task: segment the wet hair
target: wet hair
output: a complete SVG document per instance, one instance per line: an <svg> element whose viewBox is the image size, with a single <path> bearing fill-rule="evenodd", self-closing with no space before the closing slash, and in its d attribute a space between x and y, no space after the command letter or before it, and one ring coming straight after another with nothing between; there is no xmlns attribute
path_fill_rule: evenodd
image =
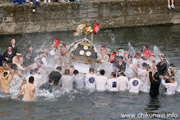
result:
<svg viewBox="0 0 180 120"><path fill-rule="evenodd" d="M39 68L35 68L34 71L35 73L39 71Z"/></svg>
<svg viewBox="0 0 180 120"><path fill-rule="evenodd" d="M89 71L90 72L94 72L95 71L94 68L90 68Z"/></svg>
<svg viewBox="0 0 180 120"><path fill-rule="evenodd" d="M119 56L118 58L123 59L123 56Z"/></svg>
<svg viewBox="0 0 180 120"><path fill-rule="evenodd" d="M8 74L8 72L4 72L3 75L5 78Z"/></svg>
<svg viewBox="0 0 180 120"><path fill-rule="evenodd" d="M51 83L54 81L50 79L49 80L48 82Z"/></svg>
<svg viewBox="0 0 180 120"><path fill-rule="evenodd" d="M155 80L159 80L160 78L159 79L159 74L156 72L153 77L154 77Z"/></svg>
<svg viewBox="0 0 180 120"><path fill-rule="evenodd" d="M38 55L44 54L45 53L41 51L41 52L38 53Z"/></svg>
<svg viewBox="0 0 180 120"><path fill-rule="evenodd" d="M120 65L117 65L116 68L120 69Z"/></svg>
<svg viewBox="0 0 180 120"><path fill-rule="evenodd" d="M124 72L120 72L118 73L124 76Z"/></svg>
<svg viewBox="0 0 180 120"><path fill-rule="evenodd" d="M33 46L32 45L28 45L28 48L32 47L33 49Z"/></svg>
<svg viewBox="0 0 180 120"><path fill-rule="evenodd" d="M156 63L156 61L154 60L152 60L152 63Z"/></svg>
<svg viewBox="0 0 180 120"><path fill-rule="evenodd" d="M144 62L145 63L142 63L143 68L144 67L147 67L148 65L148 64Z"/></svg>
<svg viewBox="0 0 180 120"><path fill-rule="evenodd" d="M70 74L70 70L68 69L65 70L65 75L69 75Z"/></svg>
<svg viewBox="0 0 180 120"><path fill-rule="evenodd" d="M148 64L147 63L147 68L151 68L152 67Z"/></svg>
<svg viewBox="0 0 180 120"><path fill-rule="evenodd" d="M34 70L32 69L30 69L30 74L33 74L34 72Z"/></svg>
<svg viewBox="0 0 180 120"><path fill-rule="evenodd" d="M143 60L146 60L145 56L141 56L142 61Z"/></svg>
<svg viewBox="0 0 180 120"><path fill-rule="evenodd" d="M66 43L63 43L63 46L66 46Z"/></svg>
<svg viewBox="0 0 180 120"><path fill-rule="evenodd" d="M11 45L7 46L12 48L12 46Z"/></svg>
<svg viewBox="0 0 180 120"><path fill-rule="evenodd" d="M165 76L169 76L169 73L167 71L165 74L164 72L164 76L167 75Z"/></svg>
<svg viewBox="0 0 180 120"><path fill-rule="evenodd" d="M33 83L34 82L34 78L35 77L31 76L29 78L29 83Z"/></svg>
<svg viewBox="0 0 180 120"><path fill-rule="evenodd" d="M148 49L148 45L144 45L147 49Z"/></svg>
<svg viewBox="0 0 180 120"><path fill-rule="evenodd" d="M100 75L104 75L105 74L105 70L103 69L101 70L100 71Z"/></svg>
<svg viewBox="0 0 180 120"><path fill-rule="evenodd" d="M29 52L28 50L25 55L30 54L31 54L30 50Z"/></svg>
<svg viewBox="0 0 180 120"><path fill-rule="evenodd" d="M17 65L16 64L12 64L11 67L11 69L17 70Z"/></svg>
<svg viewBox="0 0 180 120"><path fill-rule="evenodd" d="M138 73L136 71L135 73L134 71L133 76L138 77Z"/></svg>
<svg viewBox="0 0 180 120"><path fill-rule="evenodd" d="M141 54L138 52L135 54L137 56Z"/></svg>
<svg viewBox="0 0 180 120"><path fill-rule="evenodd" d="M79 72L78 70L74 70L73 73L74 74L76 75L80 73Z"/></svg>
<svg viewBox="0 0 180 120"><path fill-rule="evenodd" d="M168 66L171 67L177 67L172 63Z"/></svg>
<svg viewBox="0 0 180 120"><path fill-rule="evenodd" d="M168 79L175 81L174 78L175 77L171 77Z"/></svg>
<svg viewBox="0 0 180 120"><path fill-rule="evenodd" d="M116 77L116 73L114 72L113 72L110 74L114 77Z"/></svg>
<svg viewBox="0 0 180 120"><path fill-rule="evenodd" d="M63 67L59 66L55 68L57 69L55 70L60 70L61 72L62 68Z"/></svg>

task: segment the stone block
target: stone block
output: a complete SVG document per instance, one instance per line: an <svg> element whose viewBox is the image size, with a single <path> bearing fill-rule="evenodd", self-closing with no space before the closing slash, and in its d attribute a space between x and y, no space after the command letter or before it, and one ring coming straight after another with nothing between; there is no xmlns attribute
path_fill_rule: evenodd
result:
<svg viewBox="0 0 180 120"><path fill-rule="evenodd" d="M0 26L0 33L4 33L7 34L5 33L14 34L15 33L16 27L16 23L14 22L10 23L1 23Z"/></svg>
<svg viewBox="0 0 180 120"><path fill-rule="evenodd" d="M30 30L34 29L34 22L30 21L26 21L28 22L21 22L22 29L25 30Z"/></svg>
<svg viewBox="0 0 180 120"><path fill-rule="evenodd" d="M155 21L153 20L159 21L163 21L165 17L165 15L163 14L152 14L154 15L150 15L150 21Z"/></svg>
<svg viewBox="0 0 180 120"><path fill-rule="evenodd" d="M88 18L97 18L98 16L98 12L93 13L91 12L89 13L88 14Z"/></svg>
<svg viewBox="0 0 180 120"><path fill-rule="evenodd" d="M15 18L15 22L21 22L28 21L28 13L27 15L26 11L17 11L14 17Z"/></svg>
<svg viewBox="0 0 180 120"><path fill-rule="evenodd" d="M9 23L14 22L14 18L12 17L3 17L3 22L5 23Z"/></svg>
<svg viewBox="0 0 180 120"><path fill-rule="evenodd" d="M37 14L32 13L30 14L28 14L28 20L31 21L40 21L45 20L45 14L41 14L35 13Z"/></svg>

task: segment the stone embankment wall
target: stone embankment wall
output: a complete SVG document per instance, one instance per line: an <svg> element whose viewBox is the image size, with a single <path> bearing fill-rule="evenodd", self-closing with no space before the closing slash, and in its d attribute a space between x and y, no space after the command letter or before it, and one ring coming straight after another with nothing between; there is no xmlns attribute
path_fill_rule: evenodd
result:
<svg viewBox="0 0 180 120"><path fill-rule="evenodd" d="M180 0L175 0L175 4L176 8L175 10L167 10L167 0L118 0L111 1L106 0L104 1L91 2L91 1L80 3L75 2L71 3L52 3L42 4L36 8L36 13L32 13L32 5L28 4L20 5L16 5L12 4L8 5L0 5L0 34L11 34L22 33L45 32L62 31L71 30L75 30L78 25L85 21L89 25L93 25L97 22L101 24L101 28L121 27L138 26L153 25L164 24L180 24Z"/></svg>

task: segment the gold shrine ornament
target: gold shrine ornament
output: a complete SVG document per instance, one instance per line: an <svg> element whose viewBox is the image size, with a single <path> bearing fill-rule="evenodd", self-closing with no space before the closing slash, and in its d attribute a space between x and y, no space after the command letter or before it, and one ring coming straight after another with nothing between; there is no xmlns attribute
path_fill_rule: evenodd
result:
<svg viewBox="0 0 180 120"><path fill-rule="evenodd" d="M83 47L86 51L88 48L88 46L86 45Z"/></svg>
<svg viewBox="0 0 180 120"><path fill-rule="evenodd" d="M91 52L87 51L89 52L86 52L86 56L91 56Z"/></svg>
<svg viewBox="0 0 180 120"><path fill-rule="evenodd" d="M84 51L82 49L79 53L80 55L84 55Z"/></svg>

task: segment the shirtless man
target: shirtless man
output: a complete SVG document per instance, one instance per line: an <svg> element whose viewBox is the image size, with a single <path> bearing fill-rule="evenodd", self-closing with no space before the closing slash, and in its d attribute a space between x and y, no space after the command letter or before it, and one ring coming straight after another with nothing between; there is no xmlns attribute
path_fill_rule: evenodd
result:
<svg viewBox="0 0 180 120"><path fill-rule="evenodd" d="M12 60L12 64L18 64L19 60L19 59L21 55L20 53L16 53L16 57L15 55Z"/></svg>
<svg viewBox="0 0 180 120"><path fill-rule="evenodd" d="M35 97L34 99L35 86L33 85L34 81L34 77L31 76L29 79L29 83L28 83L24 85L23 85L21 89L16 97L13 98L16 99L24 92L23 101L36 101Z"/></svg>
<svg viewBox="0 0 180 120"><path fill-rule="evenodd" d="M11 80L12 81L14 74L12 70L8 65L7 63L6 65L10 72L11 76L9 76L9 72L4 72L5 63L4 65L3 63L3 74L2 72L0 76L2 77L0 77L1 87L1 92L4 93L8 94L9 93L10 85Z"/></svg>

